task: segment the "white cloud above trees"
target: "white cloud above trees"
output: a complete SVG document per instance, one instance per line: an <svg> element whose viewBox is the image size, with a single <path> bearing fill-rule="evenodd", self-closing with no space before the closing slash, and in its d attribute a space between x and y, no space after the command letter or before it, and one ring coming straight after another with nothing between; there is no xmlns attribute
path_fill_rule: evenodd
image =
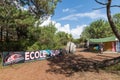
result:
<svg viewBox="0 0 120 80"><path fill-rule="evenodd" d="M52 22L51 17L50 17L39 26L45 26L51 24L49 23L53 23L57 29L57 31L63 31L67 33L72 34L73 38L77 39L78 38L79 38L85 26L86 27L88 25L79 25L75 27L77 28L71 28L70 24L68 24L62 25L62 24L55 21L53 21Z"/></svg>
<svg viewBox="0 0 120 80"><path fill-rule="evenodd" d="M58 21L67 20L79 20L81 18L87 18L85 17L92 19L96 19L101 18L106 19L107 18L105 14L101 13L99 10L95 10L91 12L79 13L71 14L67 16L63 17L59 19L58 20ZM66 10L67 12L67 9Z"/></svg>

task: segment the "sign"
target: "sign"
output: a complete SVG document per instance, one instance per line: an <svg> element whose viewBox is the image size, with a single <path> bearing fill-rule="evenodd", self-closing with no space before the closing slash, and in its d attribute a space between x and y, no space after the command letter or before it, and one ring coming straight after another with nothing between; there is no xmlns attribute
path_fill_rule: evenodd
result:
<svg viewBox="0 0 120 80"><path fill-rule="evenodd" d="M62 52L59 50L41 50L37 51L25 52L3 52L2 55L3 60L2 61L3 66L5 66L15 64L27 62L35 60L41 60L49 58L60 54Z"/></svg>

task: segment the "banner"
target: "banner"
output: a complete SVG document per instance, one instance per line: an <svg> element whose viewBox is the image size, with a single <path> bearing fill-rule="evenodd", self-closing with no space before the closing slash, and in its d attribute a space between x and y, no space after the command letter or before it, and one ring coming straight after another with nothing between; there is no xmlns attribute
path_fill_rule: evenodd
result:
<svg viewBox="0 0 120 80"><path fill-rule="evenodd" d="M3 66L9 65L12 64L20 63L24 63L25 59L24 56L25 56L24 52L3 52L2 57L3 58L2 62Z"/></svg>
<svg viewBox="0 0 120 80"><path fill-rule="evenodd" d="M27 62L37 60L41 60L49 58L53 56L59 55L61 52L61 50L40 50L38 51L24 52L3 52L2 55L3 60L2 61L3 66L5 66L15 64Z"/></svg>

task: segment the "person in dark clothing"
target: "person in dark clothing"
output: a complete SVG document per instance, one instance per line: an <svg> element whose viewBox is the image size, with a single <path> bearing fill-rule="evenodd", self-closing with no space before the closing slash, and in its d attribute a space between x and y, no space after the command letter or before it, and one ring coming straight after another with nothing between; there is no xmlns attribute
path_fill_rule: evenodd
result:
<svg viewBox="0 0 120 80"><path fill-rule="evenodd" d="M103 48L104 46L102 42L99 46L100 48L100 53L103 53Z"/></svg>

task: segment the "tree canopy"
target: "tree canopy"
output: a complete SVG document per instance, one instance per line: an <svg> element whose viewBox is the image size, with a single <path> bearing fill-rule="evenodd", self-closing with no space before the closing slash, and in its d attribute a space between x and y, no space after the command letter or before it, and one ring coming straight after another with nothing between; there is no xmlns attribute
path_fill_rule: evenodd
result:
<svg viewBox="0 0 120 80"><path fill-rule="evenodd" d="M104 2L101 0L94 0L99 4L104 6L98 9L106 8L106 12L108 20L109 23L112 30L116 37L120 40L120 33L117 28L116 24L114 23L111 13L111 8L114 7L120 7L120 5L112 5L112 0L105 0L105 2Z"/></svg>
<svg viewBox="0 0 120 80"><path fill-rule="evenodd" d="M8 4L13 6L20 10L25 9L25 8L37 18L39 19L40 18L44 18L53 14L54 14L54 11L58 2L61 2L61 0L1 0L0 4L1 2L1 6L2 5Z"/></svg>
<svg viewBox="0 0 120 80"><path fill-rule="evenodd" d="M49 25L53 27L51 27L37 28L34 26L35 22L42 19L46 19L49 16L54 14L54 10L57 5L58 2L60 2L60 0L0 0L0 12L1 10L0 17L0 47L1 47L0 51L5 51L18 50L16 51L23 50L31 50L31 46L32 47L37 45L39 49L46 49L48 47L50 50L50 48L52 48L56 47L48 43L51 43L55 41L54 39L53 41L55 34L56 28L52 28L55 26L51 25ZM42 47L45 45L48 46L46 47ZM52 29L52 34L51 32ZM50 37L47 37L48 36Z"/></svg>
<svg viewBox="0 0 120 80"><path fill-rule="evenodd" d="M108 21L102 20L103 19L99 19L95 21L94 21L88 26L85 27L82 33L81 38L85 40L85 39L96 38L103 38L108 37L114 35L114 34L111 29L109 25ZM120 32L120 28L119 25L120 25L119 21L119 17L116 17L120 15L120 14L117 14L113 15L114 22L116 23L117 26L118 24L117 28Z"/></svg>

